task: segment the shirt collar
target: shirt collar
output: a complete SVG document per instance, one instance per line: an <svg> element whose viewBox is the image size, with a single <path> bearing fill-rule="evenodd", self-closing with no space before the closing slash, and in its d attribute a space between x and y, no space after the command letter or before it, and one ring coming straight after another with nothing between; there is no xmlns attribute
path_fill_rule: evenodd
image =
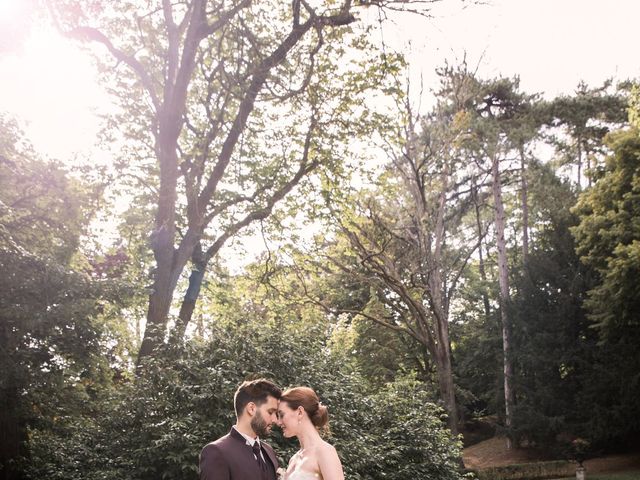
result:
<svg viewBox="0 0 640 480"><path fill-rule="evenodd" d="M237 429L235 425L231 427L236 430L243 438L245 438L247 445L253 446L256 441L260 446L260 441L259 437L253 438L245 434Z"/></svg>

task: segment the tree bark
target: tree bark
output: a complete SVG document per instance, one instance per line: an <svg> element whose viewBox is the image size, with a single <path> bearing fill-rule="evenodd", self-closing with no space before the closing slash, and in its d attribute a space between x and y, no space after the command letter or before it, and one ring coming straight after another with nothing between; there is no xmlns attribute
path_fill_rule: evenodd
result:
<svg viewBox="0 0 640 480"><path fill-rule="evenodd" d="M577 180L578 188L581 189L582 185L581 181L582 177L582 152L581 137L578 137L577 144L577 164L578 168L577 175Z"/></svg>
<svg viewBox="0 0 640 480"><path fill-rule="evenodd" d="M441 397L448 415L448 426L455 437L459 432L459 418L453 378L453 372L451 358L451 352L448 328L448 319L443 321L439 321L438 335L439 339L436 349L437 349L436 360L438 365L437 369L438 383Z"/></svg>
<svg viewBox="0 0 640 480"><path fill-rule="evenodd" d="M482 224L478 194L478 190L474 180L471 191L472 198L474 203L474 207L478 240L479 265L478 266L481 280L483 284L482 290L482 296L485 318L488 322L491 312L490 305L489 294L487 290L487 278L483 252L483 243L484 234Z"/></svg>
<svg viewBox="0 0 640 480"><path fill-rule="evenodd" d="M191 320L201 288L207 266L208 260L202 251L201 245L199 242L194 250L192 258L192 270L189 279L188 287L185 293L172 335L173 342L176 343L183 339L187 327Z"/></svg>
<svg viewBox="0 0 640 480"><path fill-rule="evenodd" d="M508 431L512 426L514 399L514 394L512 386L513 370L511 356L511 328L509 314L510 301L509 284L509 271L507 261L507 256L505 236L505 217L504 206L502 198L501 179L499 154L494 153L492 160L492 188L494 204L497 252L498 250L498 268L500 292L500 312L502 325L503 351L504 396L505 406L505 425ZM507 447L512 448L511 440L508 434L507 439Z"/></svg>
<svg viewBox="0 0 640 480"><path fill-rule="evenodd" d="M138 355L138 365L160 345L164 342L168 317L175 289L180 275L187 261L184 254L178 256L174 244L176 232L175 221L175 212L177 196L178 161L177 152L177 134L179 130L175 124L167 124L161 120L159 128L159 139L160 187L157 212L155 222L156 227L150 238L156 264L153 287L149 299L146 323L143 340ZM188 239L186 235L183 244Z"/></svg>
<svg viewBox="0 0 640 480"><path fill-rule="evenodd" d="M525 266L528 262L529 252L529 214L527 173L524 146L520 143L519 148L521 166L521 193L522 215L522 238L523 263Z"/></svg>

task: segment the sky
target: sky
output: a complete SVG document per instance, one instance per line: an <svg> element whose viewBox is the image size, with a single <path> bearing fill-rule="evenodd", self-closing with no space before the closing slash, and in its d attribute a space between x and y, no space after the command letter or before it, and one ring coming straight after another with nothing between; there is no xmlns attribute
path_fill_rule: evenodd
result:
<svg viewBox="0 0 640 480"><path fill-rule="evenodd" d="M412 78L422 78L427 92L436 86L435 68L447 62L457 64L466 56L468 65L478 68L480 77L520 75L522 89L531 93L542 92L548 97L572 91L582 79L594 87L608 78L640 78L640 57L638 53L637 25L640 18L640 0L487 0L481 6L454 0L436 2L430 19L409 15L396 16L382 29L385 43L407 51ZM0 110L17 116L37 151L46 156L67 160L77 155L90 155L94 150L101 115L109 110L109 98L100 86L91 59L71 42L61 38L52 30L41 27L29 29L27 22L21 19L30 0L0 0ZM376 15L374 7L365 14Z"/></svg>
<svg viewBox="0 0 640 480"><path fill-rule="evenodd" d="M387 29L389 35L400 45L410 46L409 60L414 73L422 72L426 85L433 85L435 79L434 70L446 61L457 65L465 56L470 67L478 67L478 72L482 78L519 75L523 91L543 93L548 97L571 93L581 79L594 86L609 78L640 78L640 58L638 54L638 22L640 18L640 1L633 0L487 0L481 5L445 0L435 5L432 19L421 19L404 15L393 30Z"/></svg>

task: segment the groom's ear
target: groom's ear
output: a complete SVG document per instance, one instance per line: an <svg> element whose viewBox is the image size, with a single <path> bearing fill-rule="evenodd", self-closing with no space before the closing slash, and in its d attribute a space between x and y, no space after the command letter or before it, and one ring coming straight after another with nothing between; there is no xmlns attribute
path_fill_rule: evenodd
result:
<svg viewBox="0 0 640 480"><path fill-rule="evenodd" d="M248 402L245 408L245 411L251 416L255 415L255 413L257 409L257 405L253 402Z"/></svg>

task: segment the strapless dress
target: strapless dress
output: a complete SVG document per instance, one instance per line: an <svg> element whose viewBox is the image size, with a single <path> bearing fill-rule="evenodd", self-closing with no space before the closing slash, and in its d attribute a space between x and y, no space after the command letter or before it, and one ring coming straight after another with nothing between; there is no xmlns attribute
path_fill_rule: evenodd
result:
<svg viewBox="0 0 640 480"><path fill-rule="evenodd" d="M322 477L320 473L316 473L308 472L300 470L296 470L285 476L285 480L322 480Z"/></svg>

